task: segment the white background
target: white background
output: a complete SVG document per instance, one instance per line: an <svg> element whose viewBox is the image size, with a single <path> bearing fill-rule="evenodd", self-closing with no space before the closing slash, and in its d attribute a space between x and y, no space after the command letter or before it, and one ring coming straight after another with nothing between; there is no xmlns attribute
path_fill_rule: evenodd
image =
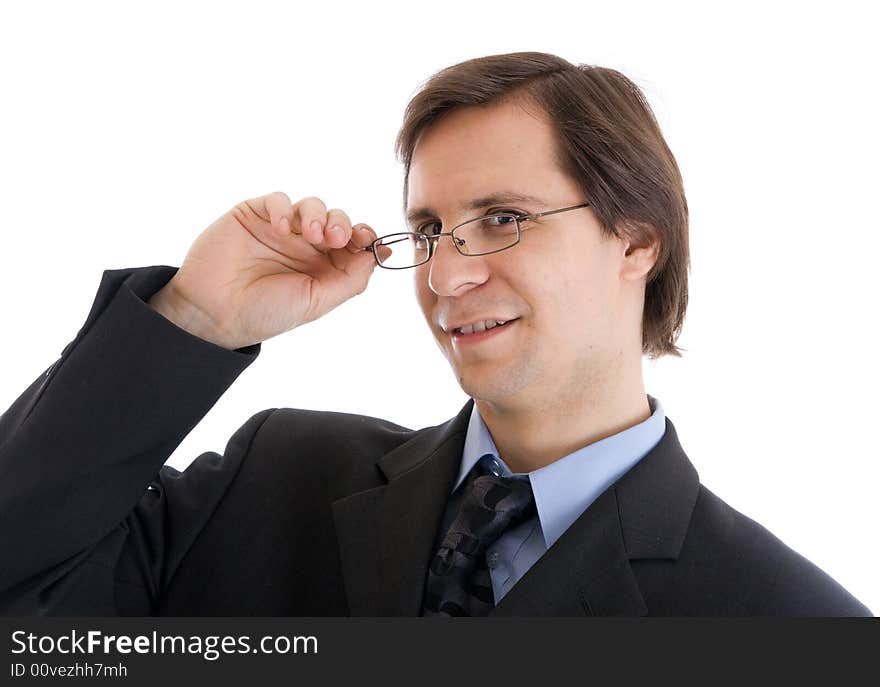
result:
<svg viewBox="0 0 880 687"><path fill-rule="evenodd" d="M737 3L722 11L712 3L543 2L341 3L99 3L4 3L0 12L2 99L0 135L0 290L3 312L1 410L57 357L83 324L104 269L179 263L197 234L237 201L281 189L295 200L313 194L384 233L401 230L401 168L391 150L405 104L424 78L448 64L490 53L537 50L621 70L645 90L682 171L691 212L690 304L680 345L688 350L682 360L644 361L646 391L661 400L704 484L832 575L875 612L880 612L877 402L876 305L879 244L876 206L878 138L876 23L866 14L870 3ZM314 323L264 343L262 353L177 449L171 462L180 468L204 450L222 451L235 429L261 408L284 406L363 413L415 428L445 422L467 401L417 310L410 274L377 269L367 291ZM389 350L423 350L423 379L415 384L406 366L398 377L378 379L370 365Z"/></svg>

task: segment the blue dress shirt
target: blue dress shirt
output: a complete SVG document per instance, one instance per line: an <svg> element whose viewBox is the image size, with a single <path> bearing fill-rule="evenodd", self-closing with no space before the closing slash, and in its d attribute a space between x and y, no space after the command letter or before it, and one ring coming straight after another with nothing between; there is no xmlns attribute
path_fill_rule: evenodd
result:
<svg viewBox="0 0 880 687"><path fill-rule="evenodd" d="M533 564L547 551L596 498L631 468L659 442L665 431L665 415L661 405L653 396L646 395L652 415L641 423L582 448L539 469L526 473L512 473L500 456L486 426L474 403L465 440L460 469L447 505L439 537L441 541L458 510L462 491L459 487L469 472L479 461L483 469L496 474L530 481L535 496L537 515L505 532L487 551L486 559L490 572L496 605Z"/></svg>

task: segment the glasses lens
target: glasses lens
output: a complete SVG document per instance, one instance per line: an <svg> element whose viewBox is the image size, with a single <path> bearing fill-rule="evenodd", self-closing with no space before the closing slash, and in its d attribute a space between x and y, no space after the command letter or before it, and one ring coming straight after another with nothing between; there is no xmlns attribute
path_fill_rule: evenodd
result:
<svg viewBox="0 0 880 687"><path fill-rule="evenodd" d="M488 253L501 250L516 244L519 239L518 223L515 214L494 214L470 221L458 227L455 231L455 239L460 251L466 254L475 254Z"/></svg>
<svg viewBox="0 0 880 687"><path fill-rule="evenodd" d="M467 255L475 255L499 251L516 244L519 239L519 229L516 215L501 213L478 218L461 225L456 229L454 239L459 251ZM429 257L429 239L423 234L407 232L385 235L376 246L379 262L383 267L394 269L402 269L426 263Z"/></svg>
<svg viewBox="0 0 880 687"><path fill-rule="evenodd" d="M384 268L399 269L415 266L428 260L428 241L422 234L408 233L398 233L385 236L376 246L379 262Z"/></svg>

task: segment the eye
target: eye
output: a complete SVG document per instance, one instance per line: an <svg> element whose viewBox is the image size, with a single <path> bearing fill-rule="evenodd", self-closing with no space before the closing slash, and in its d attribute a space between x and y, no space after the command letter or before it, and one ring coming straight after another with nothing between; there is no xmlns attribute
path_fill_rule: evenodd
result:
<svg viewBox="0 0 880 687"><path fill-rule="evenodd" d="M513 209L503 208L490 210L487 214L487 222L489 226L500 227L504 227L515 224L517 218L523 217L527 214Z"/></svg>
<svg viewBox="0 0 880 687"><path fill-rule="evenodd" d="M433 236L440 232L441 228L441 222L430 222L419 226L416 230L416 232L425 234L429 236ZM432 230L431 227L437 227L436 230Z"/></svg>
<svg viewBox="0 0 880 687"><path fill-rule="evenodd" d="M510 215L515 216L520 218L527 215L527 213L517 210L509 208L500 208L498 209L493 209L488 212L487 211L487 215L499 215L497 214Z"/></svg>
<svg viewBox="0 0 880 687"><path fill-rule="evenodd" d="M511 215L499 215L497 216L491 216L487 218L487 222L492 226L504 226L515 223L515 217Z"/></svg>

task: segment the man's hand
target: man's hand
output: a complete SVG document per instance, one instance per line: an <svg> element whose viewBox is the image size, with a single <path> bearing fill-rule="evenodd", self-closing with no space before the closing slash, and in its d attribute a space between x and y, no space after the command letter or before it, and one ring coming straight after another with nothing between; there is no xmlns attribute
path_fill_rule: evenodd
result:
<svg viewBox="0 0 880 687"><path fill-rule="evenodd" d="M353 227L347 214L339 209L328 210L319 198L309 197L292 204L287 194L277 192L240 203L212 224L197 237L178 272L149 302L153 308L180 327L199 337L231 350L260 342L318 318L351 297L364 291L376 265L372 251L363 251L377 236L365 223Z"/></svg>

